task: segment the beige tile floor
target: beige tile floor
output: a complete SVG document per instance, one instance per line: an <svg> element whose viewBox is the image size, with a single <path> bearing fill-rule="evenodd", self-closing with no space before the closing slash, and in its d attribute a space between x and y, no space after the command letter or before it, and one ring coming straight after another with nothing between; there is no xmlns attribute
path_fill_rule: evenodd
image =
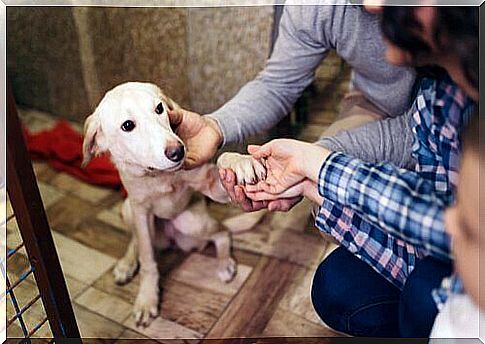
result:
<svg viewBox="0 0 485 344"><path fill-rule="evenodd" d="M297 230L294 225L277 218L270 218L251 231L234 236L234 255L239 264L236 278L229 284L221 283L213 274L216 264L213 247L199 253L186 254L174 249L158 253L158 262L161 275L161 315L147 328L137 328L130 313L135 299L139 279L135 278L129 285L115 286L111 273L116 260L122 256L130 238L130 233L119 217L119 208L123 197L115 191L86 184L66 174L55 171L45 162L38 161L33 164L41 193L82 336L108 339L153 338L163 342L162 338L210 338L256 336L332 336L336 335L322 324L311 306L310 291L313 272L330 247L319 235L308 218L308 224ZM300 133L299 138L309 141L315 140L334 118L339 97L344 93L348 80L348 75L330 89L324 72L317 75L317 94L310 109L310 121ZM23 108L21 115L23 122L32 130L44 129L52 125L54 118L48 114ZM29 265L23 249L7 262L8 276L13 282ZM7 248L15 247L20 241L17 224L9 203L7 202ZM30 277L15 289L20 302L25 303L37 294L34 278ZM210 208L216 218L223 219L240 212L229 206L211 203ZM45 315L39 300L24 316L29 327ZM19 325L15 321L7 330L8 337L22 336ZM50 336L49 326L45 323L36 336ZM338 60L332 59L326 68L338 69ZM8 319L13 315L13 308L7 299ZM75 123L76 128L81 129L80 123Z"/></svg>

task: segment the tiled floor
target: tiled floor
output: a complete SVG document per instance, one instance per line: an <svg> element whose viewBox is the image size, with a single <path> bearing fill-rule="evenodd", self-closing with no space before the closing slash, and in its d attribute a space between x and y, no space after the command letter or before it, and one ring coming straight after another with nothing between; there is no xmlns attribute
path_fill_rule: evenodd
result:
<svg viewBox="0 0 485 344"><path fill-rule="evenodd" d="M324 327L312 308L310 297L311 282L314 270L325 254L328 246L310 223L299 228L295 225L307 221L299 219L290 223L286 219L272 215L251 231L234 236L234 255L239 264L237 276L230 284L221 283L213 273L216 266L213 249L209 248L200 253L185 254L176 249L158 253L158 263L161 276L161 315L147 328L137 328L130 313L135 299L139 278L120 288L113 282L112 269L117 259L123 255L131 235L119 217L119 209L122 199L121 195L114 191L86 184L66 174L55 171L45 162L33 162L38 182L81 332L83 337L110 338L114 341L123 338L165 338L211 338L251 336L332 336L336 334ZM316 139L335 116L337 100L343 94L348 80L347 76L330 90L324 76L317 80L317 104L310 107L310 121L299 137L309 141ZM34 131L52 125L53 117L33 110L22 110L21 116L25 124ZM21 274L27 265L25 250L8 261L8 274L12 281ZM9 204L7 204L7 247L14 247L19 240L18 229ZM36 292L34 280L30 277L18 289L18 297L27 302ZM216 217L223 219L239 213L238 209L212 203L211 210ZM38 301L26 315L27 322L37 322L43 314L42 304ZM15 323L8 328L8 336L20 336L20 329ZM49 335L48 325L44 325L38 333L39 337ZM8 307L9 319L13 314L13 308ZM333 67L339 67L336 60Z"/></svg>

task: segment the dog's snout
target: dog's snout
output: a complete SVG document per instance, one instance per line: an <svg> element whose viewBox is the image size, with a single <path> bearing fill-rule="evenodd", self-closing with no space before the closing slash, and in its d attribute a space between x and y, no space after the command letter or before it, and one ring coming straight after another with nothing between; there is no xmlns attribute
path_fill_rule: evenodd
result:
<svg viewBox="0 0 485 344"><path fill-rule="evenodd" d="M178 162L182 160L184 157L185 153L185 149L183 145L179 143L173 145L169 145L165 150L165 154L168 159L174 162Z"/></svg>

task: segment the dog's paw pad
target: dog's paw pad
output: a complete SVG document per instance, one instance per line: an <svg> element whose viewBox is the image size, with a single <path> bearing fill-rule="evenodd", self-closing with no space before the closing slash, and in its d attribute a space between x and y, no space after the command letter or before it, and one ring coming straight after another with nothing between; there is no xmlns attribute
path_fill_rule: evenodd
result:
<svg viewBox="0 0 485 344"><path fill-rule="evenodd" d="M231 258L230 258L221 263L221 264L218 270L218 276L221 281L227 283L231 281L235 277L237 266L235 261Z"/></svg>
<svg viewBox="0 0 485 344"><path fill-rule="evenodd" d="M136 263L129 265L122 261L119 261L113 270L113 274L115 283L119 285L123 285L131 281L137 272L138 264Z"/></svg>

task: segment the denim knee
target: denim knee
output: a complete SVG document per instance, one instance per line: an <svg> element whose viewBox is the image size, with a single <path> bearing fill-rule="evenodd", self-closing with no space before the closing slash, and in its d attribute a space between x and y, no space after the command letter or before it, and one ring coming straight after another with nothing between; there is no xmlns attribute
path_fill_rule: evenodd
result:
<svg viewBox="0 0 485 344"><path fill-rule="evenodd" d="M338 295L334 292L335 286L332 287L331 277L327 278L328 265L325 260L318 267L314 275L311 292L312 303L315 310L318 315L322 320L322 321L333 329L342 332L346 331L345 324L338 311Z"/></svg>
<svg viewBox="0 0 485 344"><path fill-rule="evenodd" d="M400 332L402 337L415 338L427 338L431 331L435 319L438 312L435 302L432 296L432 290L439 287L443 278L452 273L452 269L451 264L441 262L429 257L427 257L417 263L415 268L408 278L401 294L399 319L400 325Z"/></svg>
<svg viewBox="0 0 485 344"><path fill-rule="evenodd" d="M312 302L315 310L324 323L334 330L356 336L394 337L399 335L398 324L398 291L385 281L381 281L377 273L369 268L366 264L343 248L339 248L330 255L325 261L320 264L315 273L311 292Z"/></svg>

